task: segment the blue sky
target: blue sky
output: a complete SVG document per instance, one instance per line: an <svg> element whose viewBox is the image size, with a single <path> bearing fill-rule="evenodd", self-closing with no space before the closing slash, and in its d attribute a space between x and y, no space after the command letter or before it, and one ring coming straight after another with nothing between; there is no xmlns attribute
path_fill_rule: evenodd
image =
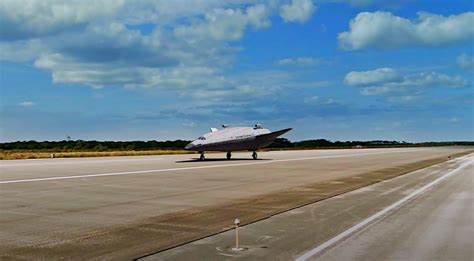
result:
<svg viewBox="0 0 474 261"><path fill-rule="evenodd" d="M0 141L29 140L61 140L66 138L92 140L145 140L192 139L214 127L224 124L249 125L260 123L271 129L294 127L293 131L284 136L292 140L323 138L334 140L367 140L378 139L411 141L474 140L474 93L473 88L474 54L474 7L472 1L413 1L357 0L187 1L123 1L119 0L87 1L5 1L0 4L0 79L1 89L0 112L1 121Z"/></svg>

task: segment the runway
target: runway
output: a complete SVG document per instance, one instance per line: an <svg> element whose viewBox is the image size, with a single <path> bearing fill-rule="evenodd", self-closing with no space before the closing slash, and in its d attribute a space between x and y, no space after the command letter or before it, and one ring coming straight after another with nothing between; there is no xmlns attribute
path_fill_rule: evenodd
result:
<svg viewBox="0 0 474 261"><path fill-rule="evenodd" d="M470 156L437 165L357 190L326 200L293 210L244 227L239 229L241 251L235 251L235 231L230 231L176 248L143 258L142 260L222 260L226 259L259 260L455 260L473 260L474 256L472 245L474 238L474 230L472 223L474 219L472 175L474 171L474 157Z"/></svg>
<svg viewBox="0 0 474 261"><path fill-rule="evenodd" d="M259 153L260 160L250 160L250 153L233 153L234 160L224 161L225 154L207 154L209 161L201 162L190 159L192 155L67 159L0 161L0 258L41 258L45 259L80 256L84 258L134 258L150 254L177 244L221 231L231 227L234 217L240 217L244 223L252 222L274 213L279 213L287 209L328 197L398 175L421 166L436 163L456 153L465 152L469 148L410 148L294 151L280 151ZM351 223L350 218L341 220L343 224ZM333 230L328 228L327 233L332 234ZM172 253L173 249L162 253ZM308 248L313 245L309 241Z"/></svg>

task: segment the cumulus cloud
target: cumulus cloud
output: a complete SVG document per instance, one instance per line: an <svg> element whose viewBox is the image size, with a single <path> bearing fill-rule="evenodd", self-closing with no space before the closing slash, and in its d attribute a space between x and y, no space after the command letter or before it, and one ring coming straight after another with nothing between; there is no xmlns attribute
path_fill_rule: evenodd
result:
<svg viewBox="0 0 474 261"><path fill-rule="evenodd" d="M411 90L418 91L424 88L441 87L463 87L468 84L467 80L460 76L450 76L433 72L428 72L406 75L401 75L393 69L389 68L380 68L369 71L352 71L347 74L344 80L345 84L358 87L362 95L378 95L393 92L402 92Z"/></svg>
<svg viewBox="0 0 474 261"><path fill-rule="evenodd" d="M287 58L281 59L277 61L276 62L277 65L284 66L288 65L289 66L293 66L293 65L305 67L312 66L320 64L324 62L324 60L319 58L305 57L297 57L293 58Z"/></svg>
<svg viewBox="0 0 474 261"><path fill-rule="evenodd" d="M458 56L456 61L457 61L458 66L464 69L474 71L474 56L470 56L466 54L462 54Z"/></svg>
<svg viewBox="0 0 474 261"><path fill-rule="evenodd" d="M215 68L203 66L194 66L188 65L160 67L112 66L107 63L78 62L77 60L55 53L56 54L44 55L37 59L34 64L36 68L51 70L54 83L68 83L85 84L97 88L101 88L107 86L123 86L130 89L137 88L156 88L181 90L186 88L190 91L197 91L196 89L200 87L211 88L225 84L224 79Z"/></svg>
<svg viewBox="0 0 474 261"><path fill-rule="evenodd" d="M49 43L54 50L78 62L105 63L116 65L120 65L150 67L162 67L176 65L178 64L178 58L172 54L172 50L165 45L158 30L149 35L141 35L138 31L128 30L123 24L117 23L111 23L103 26L91 26L79 34L72 34L63 38L61 42L54 41Z"/></svg>
<svg viewBox="0 0 474 261"><path fill-rule="evenodd" d="M41 53L49 48L41 40L33 39L34 40L12 42L8 41L0 41L0 60L5 60L19 62L26 62L30 61L34 59Z"/></svg>
<svg viewBox="0 0 474 261"><path fill-rule="evenodd" d="M467 12L455 15L445 16L423 12L418 13L418 18L414 20L410 20L402 17L396 16L389 12L378 12L363 12L358 14L355 18L350 21L350 30L339 34L338 37L339 45L342 49L351 50L357 50L371 47L382 48L396 48L418 46L428 46L433 47L444 46L457 43L464 42L474 39L474 12Z"/></svg>
<svg viewBox="0 0 474 261"><path fill-rule="evenodd" d="M22 101L24 102L20 102L19 105L23 107L31 107L36 105L34 102L30 101Z"/></svg>
<svg viewBox="0 0 474 261"><path fill-rule="evenodd" d="M5 0L0 2L0 33L1 40L16 40L46 36L69 30L81 29L93 20L102 17L111 15L117 12L123 5L123 1L118 0L114 1L101 0L89 2L77 0L73 0L66 2L58 0L40 1L16 0Z"/></svg>
<svg viewBox="0 0 474 261"><path fill-rule="evenodd" d="M303 23L310 19L313 13L316 9L316 7L311 0L292 0L290 4L286 4L281 6L280 11L280 15L284 20L286 22L298 22Z"/></svg>
<svg viewBox="0 0 474 261"><path fill-rule="evenodd" d="M225 72L230 66L239 47L229 43L243 37L248 30L261 30L271 26L271 17L279 14L283 2L277 1L264 2L257 0L219 0L197 1L190 4L188 0L148 0L134 1L112 0L99 0L92 3L79 0L72 0L67 2L56 0L33 1L23 0L0 0L0 49L0 59L5 60L31 63L37 68L51 72L53 82L86 85L96 88L114 86L132 89L153 89L174 90L180 95L199 97L210 96L214 99L236 95L258 96L276 88L270 81L256 85L239 76L229 75ZM312 3L304 1L294 1L291 5L294 12L298 10L303 12L302 16L293 21L302 22L313 7ZM316 61L300 60L297 62L309 64ZM146 31L140 31L144 25L150 29Z"/></svg>
<svg viewBox="0 0 474 261"><path fill-rule="evenodd" d="M140 24L144 23L161 24L168 24L181 19L202 15L216 8L222 8L228 6L237 6L234 1L217 0L195 1L191 4L186 0L145 0L135 1L113 0L97 0L93 1L71 0L67 1L57 0L29 1L31 0L2 0L0 4L0 35L2 40L17 40L48 36L68 31L79 31L91 24L117 20L130 24ZM252 0L243 0L242 3L250 3Z"/></svg>
<svg viewBox="0 0 474 261"><path fill-rule="evenodd" d="M393 81L398 78L398 73L394 70L390 68L378 68L378 69L367 71L351 71L345 76L344 83L348 85L369 85L381 83L391 81Z"/></svg>
<svg viewBox="0 0 474 261"><path fill-rule="evenodd" d="M180 26L175 28L174 32L176 36L189 38L193 41L197 38L201 38L206 39L210 37L216 40L236 40L242 37L246 28L250 26L255 29L260 29L270 26L270 21L268 17L268 11L266 5L258 4L247 8L243 11L239 9L216 9L209 13L206 13L204 21L200 21L187 26Z"/></svg>

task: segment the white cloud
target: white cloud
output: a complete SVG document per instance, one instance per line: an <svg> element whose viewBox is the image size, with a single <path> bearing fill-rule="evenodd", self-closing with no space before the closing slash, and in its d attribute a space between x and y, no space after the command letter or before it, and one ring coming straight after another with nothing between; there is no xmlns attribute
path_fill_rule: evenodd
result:
<svg viewBox="0 0 474 261"><path fill-rule="evenodd" d="M91 86L95 88L99 88L110 85L122 85L136 83L143 81L143 77L141 75L141 69L137 68L123 68L119 67L111 68L108 64L94 63L84 63L78 62L68 57L65 57L61 54L55 53L53 54L43 55L36 60L34 64L37 68L50 70L52 74L53 83L62 83L83 84Z"/></svg>
<svg viewBox="0 0 474 261"><path fill-rule="evenodd" d="M277 61L276 62L277 65L285 66L286 65L295 65L305 67L312 66L320 64L324 62L324 60L319 58L305 57L297 57L293 58L287 58L281 59Z"/></svg>
<svg viewBox="0 0 474 261"><path fill-rule="evenodd" d="M391 87L387 86L372 86L368 87L365 87L360 90L360 94L364 95L365 96L379 95L391 92L392 91L394 91Z"/></svg>
<svg viewBox="0 0 474 261"><path fill-rule="evenodd" d="M23 107L31 107L36 105L34 102L30 101L22 101L24 102L20 102L19 105Z"/></svg>
<svg viewBox="0 0 474 261"><path fill-rule="evenodd" d="M192 41L196 41L196 39L206 39L210 37L216 40L236 40L241 38L244 34L246 28L250 26L255 29L265 28L271 25L268 17L269 13L265 5L259 4L260 5L249 6L245 11L238 9L216 9L211 12L205 14L205 19L186 26L179 26L174 29L175 36L187 38Z"/></svg>
<svg viewBox="0 0 474 261"><path fill-rule="evenodd" d="M311 0L292 0L290 4L286 4L281 6L280 11L280 15L284 20L286 22L298 22L303 23L309 20L316 9L316 7Z"/></svg>
<svg viewBox="0 0 474 261"><path fill-rule="evenodd" d="M395 48L417 46L443 46L468 41L474 39L474 12L467 12L456 15L445 16L423 12L418 13L418 18L413 21L402 17L396 16L389 12L384 12L378 11L373 13L367 12L359 13L350 23L350 31L339 33L338 38L340 47L347 50L356 50L370 47L383 48Z"/></svg>
<svg viewBox="0 0 474 261"><path fill-rule="evenodd" d="M368 85L386 82L389 81L393 81L398 78L398 73L394 70L390 68L378 68L378 69L367 71L351 71L345 76L344 83L348 85Z"/></svg>
<svg viewBox="0 0 474 261"><path fill-rule="evenodd" d="M213 67L184 65L177 66L151 67L133 66L133 64L125 66L112 66L108 63L90 62L79 62L76 60L58 53L45 55L37 59L34 64L36 68L51 70L54 83L66 83L85 84L97 88L101 88L107 86L123 86L130 89L137 88L156 88L176 90L187 89L193 90L201 87L212 88L226 83L223 77L219 75L219 71Z"/></svg>
<svg viewBox="0 0 474 261"><path fill-rule="evenodd" d="M187 121L189 122L184 122L183 121L182 126L192 128L196 125L195 122Z"/></svg>
<svg viewBox="0 0 474 261"><path fill-rule="evenodd" d="M144 23L161 24L169 24L185 18L200 16L214 9L229 6L239 6L239 4L248 4L255 1L249 0L210 0L202 1L176 0L144 0L136 1L114 0L97 0L93 1L73 0L44 0L40 1L20 0L2 0L0 4L0 35L3 40L11 40L26 39L51 35L73 30L78 31L91 24L112 21L122 21L128 24L140 24Z"/></svg>
<svg viewBox="0 0 474 261"><path fill-rule="evenodd" d="M328 2L347 3L352 6L357 7L363 7L376 4L381 5L385 7L398 7L406 1L382 0L327 0Z"/></svg>
<svg viewBox="0 0 474 261"><path fill-rule="evenodd" d="M456 61L457 61L458 66L464 69L474 71L474 56L469 56L466 54L462 54L458 56Z"/></svg>
<svg viewBox="0 0 474 261"><path fill-rule="evenodd" d="M240 38L250 29L257 30L271 26L270 17L277 14L281 2L264 3L251 0L226 1L218 0L200 1L190 4L188 0L169 1L165 0L144 0L131 2L120 0L99 0L92 4L84 1L72 0L67 3L57 0L33 1L7 1L0 2L1 48L0 59L18 62L32 62L36 68L51 71L53 82L88 85L94 88L113 86L129 88L152 88L170 90L197 96L214 91L214 97L228 95L229 92L235 91L249 95L258 95L263 87L257 87L251 92L245 87L246 83L233 76L226 75L226 71L239 47L230 46L229 42ZM138 31L142 24L152 29L148 32Z"/></svg>
<svg viewBox="0 0 474 261"><path fill-rule="evenodd" d="M377 0L339 0L336 2L346 2L353 6L365 6L371 4L375 2L377 2Z"/></svg>
<svg viewBox="0 0 474 261"><path fill-rule="evenodd" d="M380 68L375 70L358 72L356 71L349 72L344 79L344 83L348 85L360 87L360 93L363 95L378 95L393 92L402 92L411 90L418 91L424 88L441 87L465 87L469 82L460 76L450 76L433 72L426 72L408 75L401 75L391 68Z"/></svg>
<svg viewBox="0 0 474 261"><path fill-rule="evenodd" d="M318 96L311 96L304 98L304 100L303 100L305 104L314 105L327 105L334 104L337 102L332 98L322 98Z"/></svg>
<svg viewBox="0 0 474 261"><path fill-rule="evenodd" d="M320 101L320 97L318 96L312 96L304 98L304 103L318 103Z"/></svg>
<svg viewBox="0 0 474 261"><path fill-rule="evenodd" d="M456 117L454 117L448 120L451 122L454 123L459 123L460 121L460 119Z"/></svg>
<svg viewBox="0 0 474 261"><path fill-rule="evenodd" d="M0 26L2 29L0 33L1 38L5 40L14 40L31 38L45 36L62 32L68 30L72 30L82 28L94 19L109 16L119 11L122 6L124 1L118 0L101 0L89 2L78 0L71 0L66 3L60 0L39 1L19 0L4 0L0 2Z"/></svg>
<svg viewBox="0 0 474 261"><path fill-rule="evenodd" d="M19 62L27 62L33 60L40 53L47 49L47 46L44 45L42 41L35 39L32 40L11 42L7 41L6 42L0 41L0 60L5 60Z"/></svg>
<svg viewBox="0 0 474 261"><path fill-rule="evenodd" d="M390 97L387 99L391 102L400 103L411 103L419 101L420 97L421 96L413 95L405 95L403 96L396 96Z"/></svg>

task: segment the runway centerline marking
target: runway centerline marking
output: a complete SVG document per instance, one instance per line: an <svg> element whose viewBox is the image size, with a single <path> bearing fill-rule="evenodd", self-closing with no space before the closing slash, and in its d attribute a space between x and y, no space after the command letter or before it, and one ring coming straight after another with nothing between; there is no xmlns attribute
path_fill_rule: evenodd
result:
<svg viewBox="0 0 474 261"><path fill-rule="evenodd" d="M90 174L67 176L37 178L14 180L0 181L0 184L10 184L17 183L36 182L41 181L62 180L71 179L88 178L95 177L116 176L136 174L140 174L162 172L182 171L186 170L207 169L214 168L233 167L240 166L259 165L276 163L283 162L299 161L317 159L335 158L348 157L352 157L372 155L388 154L393 153L402 153L405 151L398 151L394 152L392 151L390 152L366 153L354 154L334 155L322 156L299 158L274 160L268 161L247 163L229 164L198 166L178 168L159 169L149 170L144 170L121 172Z"/></svg>
<svg viewBox="0 0 474 261"><path fill-rule="evenodd" d="M303 261L308 259L312 257L326 249L355 232L372 222L377 220L384 216L390 212L402 206L406 202L411 199L421 194L431 187L437 184L447 178L454 175L462 169L470 165L473 161L468 155L467 161L456 168L457 169L452 170L424 186L418 189L394 203L376 213L332 238L307 252L300 256L295 259L297 261Z"/></svg>

